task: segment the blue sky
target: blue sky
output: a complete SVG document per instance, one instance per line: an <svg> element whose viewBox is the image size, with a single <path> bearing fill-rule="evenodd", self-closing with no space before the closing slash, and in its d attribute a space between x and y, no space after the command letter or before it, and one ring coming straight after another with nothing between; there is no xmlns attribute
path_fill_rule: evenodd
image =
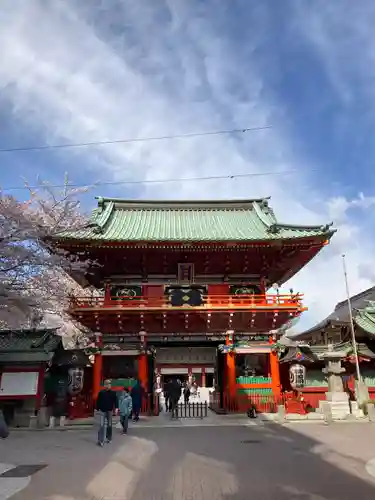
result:
<svg viewBox="0 0 375 500"><path fill-rule="evenodd" d="M375 121L375 3L370 0L311 1L223 0L145 0L81 1L3 0L0 15L0 148L180 134L201 131L272 125L272 129L247 134L37 152L1 153L0 184L5 187L22 184L22 176L33 182L38 174L52 182L60 182L66 170L73 182L89 184L98 181L119 181L266 172L298 171L292 175L164 184L122 185L98 188L83 200L88 209L94 195L126 197L216 198L272 196L272 204L280 221L297 223L325 223L333 220L338 232L329 246L289 284L303 293L310 311L300 320L298 330L323 318L345 294L340 255L346 252L351 292L355 293L374 284L374 234L375 178L374 173L375 143L373 136Z"/></svg>

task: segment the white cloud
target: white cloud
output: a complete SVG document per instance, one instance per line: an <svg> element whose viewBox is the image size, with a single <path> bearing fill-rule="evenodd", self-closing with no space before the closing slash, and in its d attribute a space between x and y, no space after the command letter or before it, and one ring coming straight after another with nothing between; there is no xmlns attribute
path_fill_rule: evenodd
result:
<svg viewBox="0 0 375 500"><path fill-rule="evenodd" d="M291 282L295 289L305 292L307 305L312 309L300 325L321 319L344 294L339 255L346 251L353 293L371 284L362 272L370 243L350 218L348 210L353 202L342 199L323 200L305 185L302 166L310 167L309 158L299 158L294 151L284 107L270 98L265 74L259 71L255 53L259 41L256 34L249 33L248 45L237 49L210 20L212 14L209 5L195 9L185 2L176 0L166 2L163 12L167 21L160 19L160 9L157 2L146 1L117 3L112 12L110 2L85 3L55 2L48 6L42 1L3 1L0 13L0 83L3 95L12 103L15 116L25 125L44 134L46 141L53 143L155 136L235 127L273 125L273 129L241 135L128 144L61 152L71 164L71 174L75 173L80 158L88 159L93 167L87 181L102 180L151 179L216 175L250 172L300 170L299 176L259 177L237 180L143 185L138 195L150 197L182 197L216 198L273 196L272 203L279 218L286 221L304 223L325 223L335 214L341 229L330 247ZM224 22L227 14L223 5L215 10L215 17ZM122 195L118 187L115 194Z"/></svg>
<svg viewBox="0 0 375 500"><path fill-rule="evenodd" d="M322 0L318 0L310 4L299 2L295 0L293 4L295 8L294 26L314 47L324 66L332 84L345 103L349 103L360 94L374 96L375 60L375 38L373 30L375 19L375 4L370 0L364 0L359 3L348 0L343 0L339 3Z"/></svg>
<svg viewBox="0 0 375 500"><path fill-rule="evenodd" d="M328 201L328 211L330 218L338 222L345 221L350 215L350 210L355 209L360 209L362 212L367 210L375 205L375 197L367 197L362 193L360 193L357 198L352 199L348 199L342 196L337 197L333 198Z"/></svg>

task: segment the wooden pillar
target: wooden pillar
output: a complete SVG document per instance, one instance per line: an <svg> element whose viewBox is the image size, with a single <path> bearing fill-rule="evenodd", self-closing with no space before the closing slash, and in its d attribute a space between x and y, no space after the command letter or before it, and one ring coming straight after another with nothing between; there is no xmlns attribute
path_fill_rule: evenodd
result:
<svg viewBox="0 0 375 500"><path fill-rule="evenodd" d="M36 404L36 410L40 410L44 396L45 388L45 365L41 364L38 371L38 383L37 387Z"/></svg>
<svg viewBox="0 0 375 500"><path fill-rule="evenodd" d="M272 381L272 389L274 396L279 397L281 393L280 375L279 360L277 351L271 351L270 356L270 370ZM274 343L273 336L269 336L269 343L272 344Z"/></svg>
<svg viewBox="0 0 375 500"><path fill-rule="evenodd" d="M206 387L206 371L205 367L202 367L201 378L201 384L202 388L205 387Z"/></svg>
<svg viewBox="0 0 375 500"><path fill-rule="evenodd" d="M236 394L236 381L235 358L235 352L230 352L225 354L226 358L226 380L228 393L230 398L235 398ZM229 331L226 335L225 345L231 345L233 341L233 331Z"/></svg>
<svg viewBox="0 0 375 500"><path fill-rule="evenodd" d="M140 353L138 359L138 378L140 383L145 390L148 391L148 362L147 355L148 354Z"/></svg>
<svg viewBox="0 0 375 500"><path fill-rule="evenodd" d="M110 305L111 301L111 296L110 283L106 282L108 283L105 283L104 300L104 305Z"/></svg>
<svg viewBox="0 0 375 500"><path fill-rule="evenodd" d="M93 375L93 398L94 402L95 402L100 391L102 376L103 362L103 358L101 353L94 354ZM96 346L100 348L102 347L102 338L99 333L97 336Z"/></svg>
<svg viewBox="0 0 375 500"><path fill-rule="evenodd" d="M138 357L138 378L140 383L147 393L148 391L148 367L147 346L145 332L140 332L141 344L141 352Z"/></svg>

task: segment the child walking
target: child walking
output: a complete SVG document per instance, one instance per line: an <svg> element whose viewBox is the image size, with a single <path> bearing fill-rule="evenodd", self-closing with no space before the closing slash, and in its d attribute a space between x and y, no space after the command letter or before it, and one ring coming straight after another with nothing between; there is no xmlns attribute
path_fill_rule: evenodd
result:
<svg viewBox="0 0 375 500"><path fill-rule="evenodd" d="M123 391L120 396L119 401L119 405L120 421L123 430L123 434L127 434L129 417L131 416L132 412L132 399L130 395L127 387L124 387Z"/></svg>

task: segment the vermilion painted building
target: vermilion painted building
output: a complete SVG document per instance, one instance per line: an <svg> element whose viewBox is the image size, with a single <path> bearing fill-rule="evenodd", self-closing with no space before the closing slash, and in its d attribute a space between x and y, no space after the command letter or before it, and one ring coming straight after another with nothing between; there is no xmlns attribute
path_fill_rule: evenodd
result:
<svg viewBox="0 0 375 500"><path fill-rule="evenodd" d="M63 232L55 243L73 253L96 261L100 264L83 277L75 278L102 291L101 297L79 298L71 303L70 314L96 333L93 392L97 394L105 378L111 378L115 386L120 386L138 376L151 393L156 380L175 375L182 379L194 377L201 386L213 386L234 396L239 391L281 393L278 357L272 346L277 337L273 332L305 310L300 293L268 294L267 290L276 282L280 287L312 259L329 241L334 232L329 225L315 226L298 226L279 223L267 199L219 201L148 201L99 198L88 228L75 232Z"/></svg>

